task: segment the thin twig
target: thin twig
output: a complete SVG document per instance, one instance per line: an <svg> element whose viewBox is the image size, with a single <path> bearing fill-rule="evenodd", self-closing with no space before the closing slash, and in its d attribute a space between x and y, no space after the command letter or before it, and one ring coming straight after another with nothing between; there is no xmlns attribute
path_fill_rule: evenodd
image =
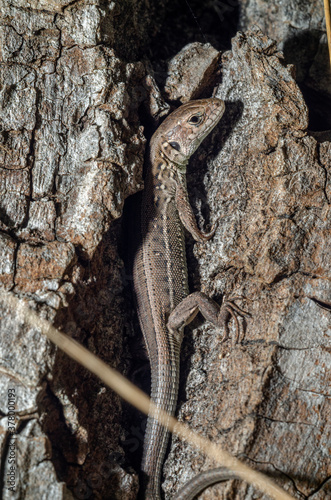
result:
<svg viewBox="0 0 331 500"><path fill-rule="evenodd" d="M240 461L220 447L193 431L186 425L177 421L176 419L157 407L144 392L139 389L113 368L111 368L80 344L55 328L46 320L41 318L21 300L17 299L14 294L0 290L0 300L11 310L31 326L39 328L49 339L69 356L100 378L106 384L128 402L144 413L151 415L169 430L192 445L223 466L234 472L240 477L275 500L295 500L291 496L264 474L256 471Z"/></svg>

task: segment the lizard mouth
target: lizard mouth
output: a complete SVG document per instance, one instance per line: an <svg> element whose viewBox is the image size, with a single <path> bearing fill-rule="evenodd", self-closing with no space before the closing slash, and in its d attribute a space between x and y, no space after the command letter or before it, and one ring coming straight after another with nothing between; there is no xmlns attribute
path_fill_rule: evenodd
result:
<svg viewBox="0 0 331 500"><path fill-rule="evenodd" d="M208 128L208 133L215 127L220 120L224 113L225 109L225 103L221 99L215 98L210 98L209 100L208 98L207 113L209 117L209 118L207 123L211 125Z"/></svg>
<svg viewBox="0 0 331 500"><path fill-rule="evenodd" d="M206 136L210 133L219 122L223 115L225 110L225 103L221 99L215 98L205 99L205 110L207 118L204 125L199 138L199 145L203 141Z"/></svg>

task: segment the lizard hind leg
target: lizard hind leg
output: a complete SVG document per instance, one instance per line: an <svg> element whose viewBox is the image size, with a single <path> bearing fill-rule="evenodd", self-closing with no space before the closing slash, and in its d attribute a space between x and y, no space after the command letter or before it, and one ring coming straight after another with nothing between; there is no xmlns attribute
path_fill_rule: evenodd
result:
<svg viewBox="0 0 331 500"><path fill-rule="evenodd" d="M230 300L225 300L219 310L218 323L219 326L223 326L225 330L225 334L223 337L222 342L229 338L229 332L228 323L232 317L235 323L236 333L236 338L235 343L239 343L240 337L240 330L241 330L239 321L237 316L244 317L250 317L249 313L238 306L233 302L237 297Z"/></svg>
<svg viewBox="0 0 331 500"><path fill-rule="evenodd" d="M170 331L180 331L194 319L198 312L202 314L204 318L215 326L225 328L225 334L222 341L226 340L229 336L228 331L228 323L231 316L234 320L236 325L237 337L236 341L239 342L240 328L238 319L238 315L243 316L249 316L249 314L231 301L231 300L224 302L221 307L212 299L203 292L194 292L183 299L175 308L169 316L167 326Z"/></svg>

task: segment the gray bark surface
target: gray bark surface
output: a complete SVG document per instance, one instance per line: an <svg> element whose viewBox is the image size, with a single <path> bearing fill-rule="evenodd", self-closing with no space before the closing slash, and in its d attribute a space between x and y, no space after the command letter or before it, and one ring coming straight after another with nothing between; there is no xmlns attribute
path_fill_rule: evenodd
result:
<svg viewBox="0 0 331 500"><path fill-rule="evenodd" d="M146 138L172 106L216 92L227 103L224 118L191 160L188 177L189 193L200 227L218 220L216 235L207 244L194 244L188 238L188 262L191 292L200 289L214 297L238 298L234 300L252 315L241 326L241 337L236 343L234 323L230 323L230 338L222 343L222 333L197 319L184 338L178 417L260 471L270 474L296 498L326 499L330 497L330 355L331 311L310 298L330 304L330 167L331 140L330 127L330 86L321 2L241 2L210 2L203 11L195 1L191 4L207 40L200 43L179 2L87 2L1 1L0 150L0 282L3 288L16 294L40 314L125 374L135 369L137 354L132 300L128 291L131 278L118 251L124 199L143 188L142 171ZM137 465L132 453L142 445L140 425L129 425L130 408L123 408L119 398L79 366L56 350L39 330L21 322L16 314L0 304L1 473L4 499L74 498L135 499L138 491ZM174 438L165 468L164 492L168 500L189 477L216 464ZM15 389L17 470L15 493L7 489L6 479L9 465L8 390ZM244 483L230 482L207 490L200 498L244 499L265 498ZM228 44L230 26L244 30L232 40L231 50L218 52ZM174 8L179 8L172 25L169 20Z"/></svg>

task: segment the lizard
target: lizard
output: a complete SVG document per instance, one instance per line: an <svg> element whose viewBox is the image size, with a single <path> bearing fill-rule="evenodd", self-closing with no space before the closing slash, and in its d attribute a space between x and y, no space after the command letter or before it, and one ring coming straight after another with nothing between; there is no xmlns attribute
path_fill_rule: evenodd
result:
<svg viewBox="0 0 331 500"><path fill-rule="evenodd" d="M213 97L188 102L182 105L170 114L161 124L153 135L147 150L145 182L142 198L139 228L139 239L133 262L133 287L139 322L147 349L151 370L151 398L158 407L173 415L177 404L179 377L180 351L184 327L200 312L208 321L217 326L225 326L230 314L236 318L234 311L242 312L233 302L226 302L221 307L204 293L200 292L189 293L185 248L184 229L188 230L197 242L205 242L213 236L216 229L215 224L208 234L199 229L189 201L186 183L186 170L189 159L204 139L218 123L224 113L225 105L222 100ZM144 498L148 500L161 500L160 486L162 470L169 434L151 415L147 421L144 442L142 466ZM224 468L219 475L221 480L234 478L230 473L225 477ZM207 482L215 483L215 476ZM206 478L202 477L202 482L205 488Z"/></svg>

